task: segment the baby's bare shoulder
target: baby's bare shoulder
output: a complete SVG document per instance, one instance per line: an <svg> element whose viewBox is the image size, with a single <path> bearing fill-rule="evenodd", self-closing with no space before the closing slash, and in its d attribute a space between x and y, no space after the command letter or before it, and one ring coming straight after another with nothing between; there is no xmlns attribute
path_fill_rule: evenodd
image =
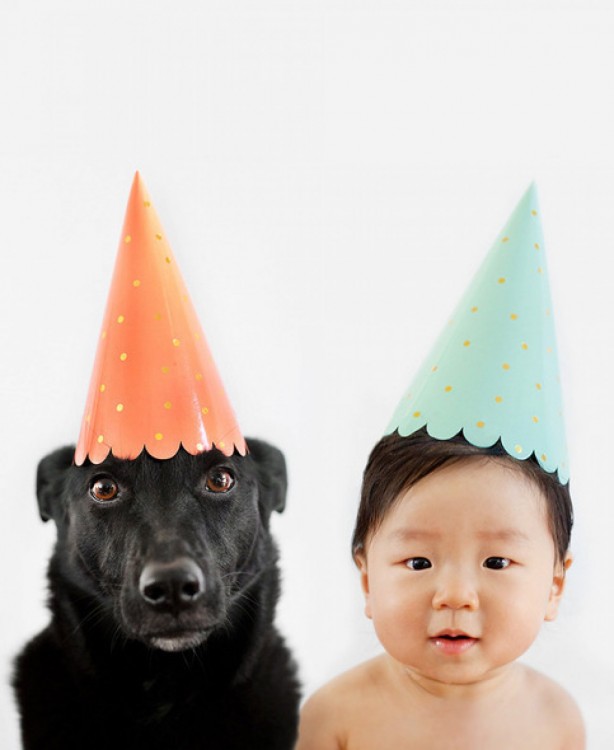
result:
<svg viewBox="0 0 614 750"><path fill-rule="evenodd" d="M585 746L585 730L583 718L576 702L567 690L550 678L528 667L524 667L526 690L525 697L530 700L543 719L548 719L548 725L556 729L560 738L562 750L582 750Z"/></svg>
<svg viewBox="0 0 614 750"><path fill-rule="evenodd" d="M376 689L381 680L382 666L382 657L376 658L363 663L337 676L316 691L306 702L303 708L303 714L317 712L320 717L324 714L331 714L337 716L343 716L360 709L360 705L365 702L372 703L370 693Z"/></svg>
<svg viewBox="0 0 614 750"><path fill-rule="evenodd" d="M346 747L348 732L360 725L362 717L368 714L373 701L372 692L377 684L381 670L380 656L351 669L336 677L315 692L305 703L301 711L299 738L296 750L340 750Z"/></svg>

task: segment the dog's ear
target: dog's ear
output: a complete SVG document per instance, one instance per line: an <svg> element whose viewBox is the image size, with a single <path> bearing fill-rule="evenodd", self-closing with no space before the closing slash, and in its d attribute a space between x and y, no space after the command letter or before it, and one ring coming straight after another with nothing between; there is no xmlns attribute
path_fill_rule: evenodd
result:
<svg viewBox="0 0 614 750"><path fill-rule="evenodd" d="M260 491L260 502L268 517L272 511L282 512L285 507L287 488L287 478L286 463L283 453L275 447L261 440L250 438L247 440L249 451L249 455L253 458L257 468Z"/></svg>
<svg viewBox="0 0 614 750"><path fill-rule="evenodd" d="M75 446L65 446L44 457L39 463L37 471L36 491L41 519L46 522L57 515L60 496L62 492L62 484L65 472L72 464L75 450Z"/></svg>

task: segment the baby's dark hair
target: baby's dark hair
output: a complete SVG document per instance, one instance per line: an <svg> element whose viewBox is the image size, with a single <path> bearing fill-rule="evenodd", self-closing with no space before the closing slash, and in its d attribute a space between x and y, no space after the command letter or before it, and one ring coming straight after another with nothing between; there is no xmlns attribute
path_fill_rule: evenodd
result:
<svg viewBox="0 0 614 750"><path fill-rule="evenodd" d="M361 496L352 542L352 550L354 555L364 549L369 536L377 530L388 512L399 498L419 481L436 470L470 457L496 457L520 471L540 489L546 501L549 525L555 545L558 562L562 562L568 550L573 522L573 509L568 485L561 485L556 475L545 472L533 457L523 460L514 459L507 454L499 442L488 448L480 448L468 443L460 434L448 440L435 440L424 429L403 438L396 432L381 439L371 452L364 472Z"/></svg>

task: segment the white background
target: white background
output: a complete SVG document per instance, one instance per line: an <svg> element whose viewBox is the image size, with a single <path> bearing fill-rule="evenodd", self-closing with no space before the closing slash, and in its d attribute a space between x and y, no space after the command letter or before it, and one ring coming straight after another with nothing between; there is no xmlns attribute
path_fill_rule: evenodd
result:
<svg viewBox="0 0 614 750"><path fill-rule="evenodd" d="M38 519L33 490L36 461L52 448L76 440L132 174L140 169L177 256L245 434L269 439L286 451L290 478L288 508L273 524L282 552L284 591L277 618L299 661L306 695L337 672L378 651L361 603L349 545L362 468L404 389L474 271L532 178L538 181L557 319L577 518L567 596L557 622L546 627L526 660L556 678L575 695L586 717L591 748L613 748L612 708L614 699L611 448L614 416L612 253L614 245L614 15L603 1L316 0L91 2L4 0L0 13L1 461L0 513L1 651L0 747L18 748L17 722L7 681L12 657L46 622L44 573L55 530Z"/></svg>

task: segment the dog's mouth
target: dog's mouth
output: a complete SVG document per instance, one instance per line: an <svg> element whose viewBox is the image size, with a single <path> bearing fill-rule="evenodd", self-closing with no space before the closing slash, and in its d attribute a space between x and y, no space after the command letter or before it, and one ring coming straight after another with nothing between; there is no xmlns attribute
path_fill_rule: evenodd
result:
<svg viewBox="0 0 614 750"><path fill-rule="evenodd" d="M177 616L167 612L156 613L134 607L121 609L119 618L123 625L124 632L127 637L141 642L150 648L168 652L177 652L195 648L204 643L219 626L221 619L221 612L216 609L202 607L193 612L185 612Z"/></svg>
<svg viewBox="0 0 614 750"><path fill-rule="evenodd" d="M141 639L145 641L151 647L167 652L177 652L197 647L205 641L209 635L210 629L193 630L169 631L157 633L150 633L141 635Z"/></svg>

